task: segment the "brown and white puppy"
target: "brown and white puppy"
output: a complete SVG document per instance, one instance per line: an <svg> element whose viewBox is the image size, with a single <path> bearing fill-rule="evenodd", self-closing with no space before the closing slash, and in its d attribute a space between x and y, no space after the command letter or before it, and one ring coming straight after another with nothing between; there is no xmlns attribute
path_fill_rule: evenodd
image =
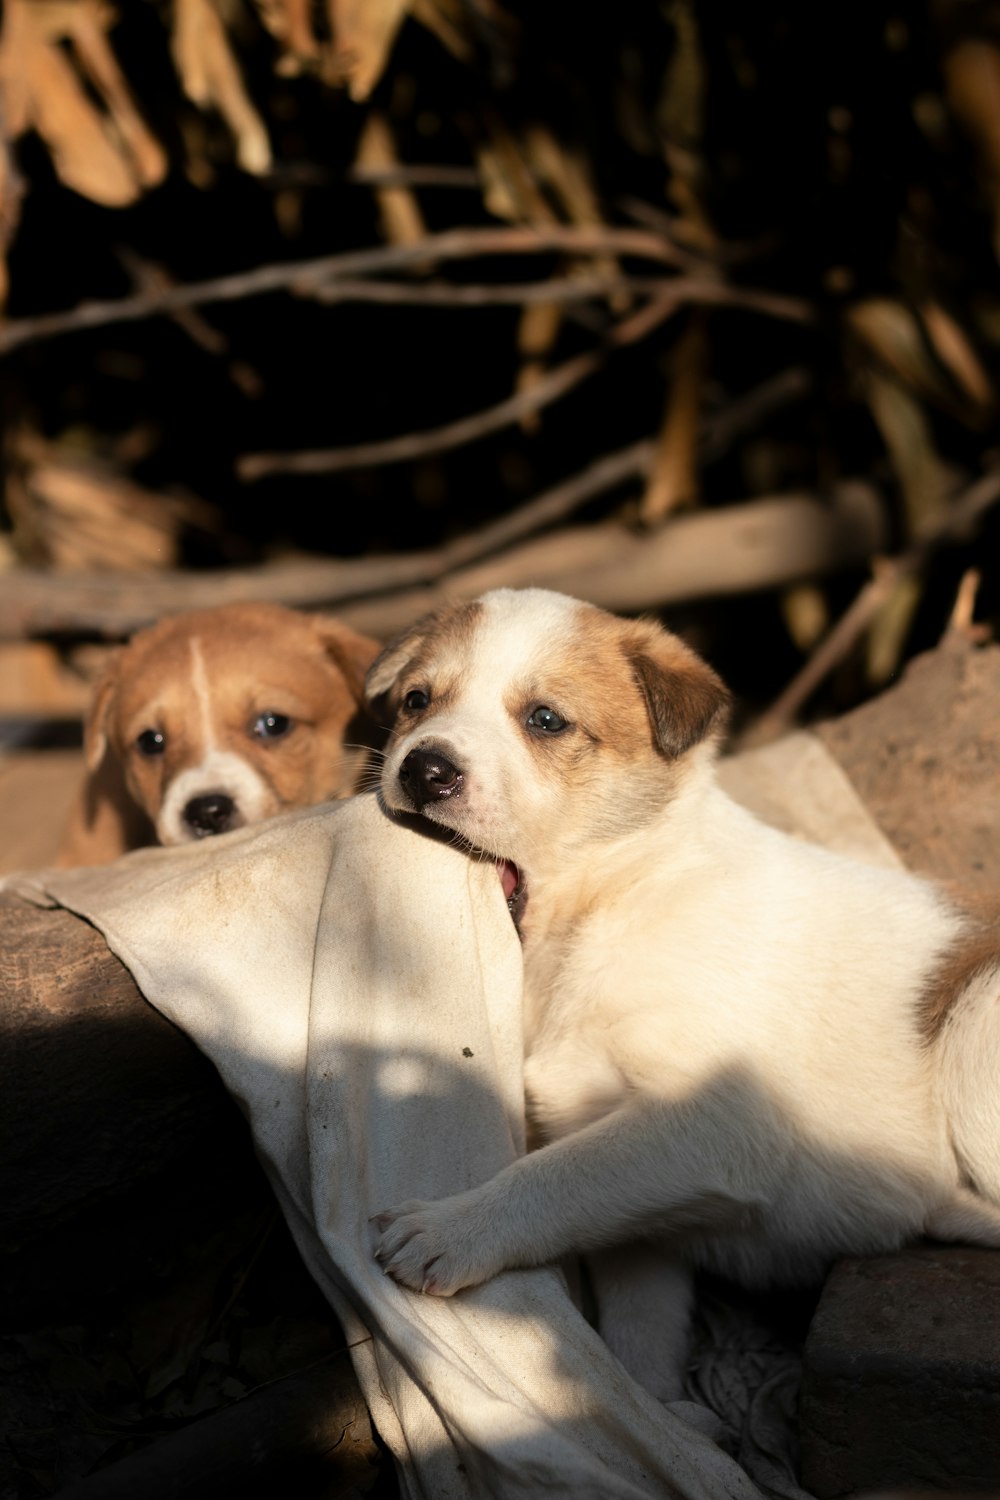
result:
<svg viewBox="0 0 1000 1500"><path fill-rule="evenodd" d="M129 849L153 843L176 844L257 823L278 813L352 793L374 731L363 705L364 672L380 647L330 616L302 613L271 603L237 603L171 616L137 633L115 658L96 689L83 734L87 777L58 858L60 865L103 864Z"/></svg>
<svg viewBox="0 0 1000 1500"><path fill-rule="evenodd" d="M836 1255L885 1251L923 1234L1000 1246L1000 948L931 885L905 872L869 867L775 831L728 799L712 768L728 694L715 674L676 638L651 623L622 621L586 604L541 590L499 590L420 623L382 654L368 673L368 694L394 721L380 787L388 808L423 815L495 861L524 946L526 1103L540 1146L481 1185L438 1202L408 1202L377 1216L377 1256L390 1276L414 1289L446 1296L504 1270L587 1251L604 1335L633 1374L664 1400L678 1395L686 1345L690 1267L704 1267L749 1285L818 1279Z"/></svg>

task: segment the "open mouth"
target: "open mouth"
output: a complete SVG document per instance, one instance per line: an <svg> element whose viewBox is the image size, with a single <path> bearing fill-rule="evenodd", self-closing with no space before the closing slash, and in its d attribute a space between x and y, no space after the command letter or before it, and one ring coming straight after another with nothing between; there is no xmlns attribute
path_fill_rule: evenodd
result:
<svg viewBox="0 0 1000 1500"><path fill-rule="evenodd" d="M505 859L497 860L497 867L507 907L516 926L519 926L527 903L527 887L522 873L512 861Z"/></svg>

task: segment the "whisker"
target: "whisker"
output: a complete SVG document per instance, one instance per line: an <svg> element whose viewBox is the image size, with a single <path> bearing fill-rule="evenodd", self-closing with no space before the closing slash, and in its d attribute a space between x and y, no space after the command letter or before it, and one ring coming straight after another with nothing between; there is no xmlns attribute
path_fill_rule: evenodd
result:
<svg viewBox="0 0 1000 1500"><path fill-rule="evenodd" d="M377 791L381 783L381 778L379 772L375 771L366 773L359 777L355 787L355 793Z"/></svg>
<svg viewBox="0 0 1000 1500"><path fill-rule="evenodd" d="M360 743L356 743L344 741L343 748L347 750L352 750L364 752L373 757L379 758L383 761L387 758L388 754L387 750Z"/></svg>

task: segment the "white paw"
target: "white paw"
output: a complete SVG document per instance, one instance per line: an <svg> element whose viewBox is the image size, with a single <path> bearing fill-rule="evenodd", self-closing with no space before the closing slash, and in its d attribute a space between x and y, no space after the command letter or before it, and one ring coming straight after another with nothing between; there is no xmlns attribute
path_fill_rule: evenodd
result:
<svg viewBox="0 0 1000 1500"><path fill-rule="evenodd" d="M374 1216L371 1221L380 1234L373 1254L386 1274L407 1287L430 1295L449 1296L466 1286L476 1285L488 1279L500 1269L482 1242L483 1236L477 1230L475 1211L456 1198L431 1202L411 1201Z"/></svg>

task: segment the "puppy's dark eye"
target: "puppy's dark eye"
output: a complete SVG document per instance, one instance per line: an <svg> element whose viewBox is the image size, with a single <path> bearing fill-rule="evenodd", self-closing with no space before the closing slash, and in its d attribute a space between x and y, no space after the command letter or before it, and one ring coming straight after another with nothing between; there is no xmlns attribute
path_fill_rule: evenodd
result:
<svg viewBox="0 0 1000 1500"><path fill-rule="evenodd" d="M419 712L427 708L430 702L430 694L424 690L414 689L407 693L403 700L403 705L406 710L412 712Z"/></svg>
<svg viewBox="0 0 1000 1500"><path fill-rule="evenodd" d="M289 732L292 726L292 721L288 716L271 711L266 711L257 717L252 727L252 732L255 736L266 739L280 738Z"/></svg>
<svg viewBox="0 0 1000 1500"><path fill-rule="evenodd" d="M146 729L138 735L135 742L136 746L142 755L149 757L153 757L164 753L166 746L166 740L162 732L152 729Z"/></svg>
<svg viewBox="0 0 1000 1500"><path fill-rule="evenodd" d="M561 733L567 726L566 721L553 709L544 705L540 705L533 710L526 720L526 724L530 729L551 735Z"/></svg>

